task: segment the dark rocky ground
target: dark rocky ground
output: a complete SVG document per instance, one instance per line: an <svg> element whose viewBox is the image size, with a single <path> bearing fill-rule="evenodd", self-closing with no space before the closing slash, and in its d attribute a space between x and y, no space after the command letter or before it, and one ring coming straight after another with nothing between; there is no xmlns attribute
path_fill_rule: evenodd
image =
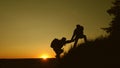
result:
<svg viewBox="0 0 120 68"><path fill-rule="evenodd" d="M39 58L37 59L0 59L0 68L55 68L56 66L56 60L54 58L50 58L46 60L44 60Z"/></svg>

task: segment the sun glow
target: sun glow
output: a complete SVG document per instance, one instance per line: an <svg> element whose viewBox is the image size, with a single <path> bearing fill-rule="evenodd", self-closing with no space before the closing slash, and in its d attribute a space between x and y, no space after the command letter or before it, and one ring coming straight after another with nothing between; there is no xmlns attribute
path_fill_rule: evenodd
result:
<svg viewBox="0 0 120 68"><path fill-rule="evenodd" d="M48 58L50 58L50 56L46 54L44 54L39 57L45 60Z"/></svg>

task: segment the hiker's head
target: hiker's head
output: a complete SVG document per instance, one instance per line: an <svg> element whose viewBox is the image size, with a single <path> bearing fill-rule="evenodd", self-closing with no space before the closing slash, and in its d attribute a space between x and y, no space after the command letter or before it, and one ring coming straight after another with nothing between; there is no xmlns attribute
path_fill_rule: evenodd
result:
<svg viewBox="0 0 120 68"><path fill-rule="evenodd" d="M76 26L77 28L81 27L81 25L77 24Z"/></svg>
<svg viewBox="0 0 120 68"><path fill-rule="evenodd" d="M76 28L79 29L83 30L83 26L82 26L78 24L77 26L76 24Z"/></svg>
<svg viewBox="0 0 120 68"><path fill-rule="evenodd" d="M66 41L66 38L64 37L62 37L62 41Z"/></svg>

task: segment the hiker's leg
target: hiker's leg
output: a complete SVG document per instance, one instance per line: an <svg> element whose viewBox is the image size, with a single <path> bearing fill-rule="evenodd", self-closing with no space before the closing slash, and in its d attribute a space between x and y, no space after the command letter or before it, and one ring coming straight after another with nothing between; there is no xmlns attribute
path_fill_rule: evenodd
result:
<svg viewBox="0 0 120 68"><path fill-rule="evenodd" d="M60 54L57 54L56 57L58 60L60 58Z"/></svg>
<svg viewBox="0 0 120 68"><path fill-rule="evenodd" d="M60 55L63 51L63 50L62 48L60 51Z"/></svg>
<svg viewBox="0 0 120 68"><path fill-rule="evenodd" d="M60 56L60 54L59 49L55 48L54 49L54 50L56 54L55 58L56 56L57 60Z"/></svg>
<svg viewBox="0 0 120 68"><path fill-rule="evenodd" d="M76 38L75 40L74 47L78 46L77 45L78 39L80 38Z"/></svg>
<svg viewBox="0 0 120 68"><path fill-rule="evenodd" d="M56 56L57 59L60 58L60 53L58 52L57 51Z"/></svg>
<svg viewBox="0 0 120 68"><path fill-rule="evenodd" d="M84 37L84 41L87 42L87 38L85 34Z"/></svg>
<svg viewBox="0 0 120 68"><path fill-rule="evenodd" d="M60 59L60 56L63 51L63 49L57 49L56 56L57 59Z"/></svg>
<svg viewBox="0 0 120 68"><path fill-rule="evenodd" d="M53 49L57 56L58 53L58 50L55 48L53 48Z"/></svg>

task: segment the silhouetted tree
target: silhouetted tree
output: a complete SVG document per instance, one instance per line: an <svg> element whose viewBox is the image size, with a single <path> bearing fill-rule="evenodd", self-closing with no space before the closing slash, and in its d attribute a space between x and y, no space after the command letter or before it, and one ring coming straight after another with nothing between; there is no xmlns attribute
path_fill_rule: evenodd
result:
<svg viewBox="0 0 120 68"><path fill-rule="evenodd" d="M106 28L103 28L106 32L110 34L109 37L113 39L114 38L115 39L119 39L120 37L120 0L115 0L115 2L113 2L113 7L112 7L108 10L107 11L108 14L113 16L114 17L112 21L110 23L110 27Z"/></svg>
<svg viewBox="0 0 120 68"><path fill-rule="evenodd" d="M110 16L111 14L113 18L109 25L111 26L107 28L103 28L106 32L110 34L108 38L108 42L109 41L107 45L108 45L110 46L106 48L109 48L105 50L112 51L114 53L114 57L116 54L118 57L120 50L120 40L119 42L120 36L120 0L115 0L112 4L114 5L108 10L107 11L107 12ZM112 53L111 55L113 55Z"/></svg>

